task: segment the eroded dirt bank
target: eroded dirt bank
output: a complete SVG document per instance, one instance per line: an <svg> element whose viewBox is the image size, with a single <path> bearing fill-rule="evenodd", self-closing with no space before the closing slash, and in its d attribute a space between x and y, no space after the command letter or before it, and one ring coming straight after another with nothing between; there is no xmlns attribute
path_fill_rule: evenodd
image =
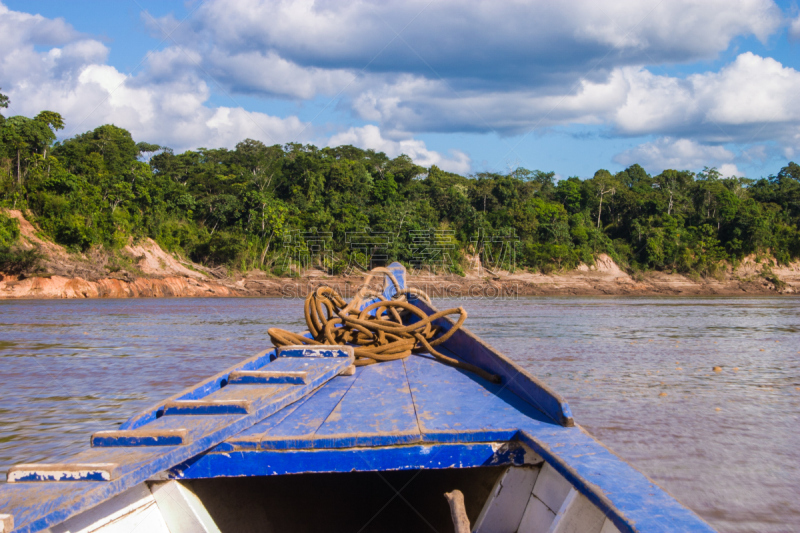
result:
<svg viewBox="0 0 800 533"><path fill-rule="evenodd" d="M214 270L176 257L166 252L150 239L126 246L115 258L101 253L70 254L62 247L39 237L36 229L17 211L5 211L19 221L23 247L38 249L42 255L42 275L22 276L0 274L0 299L37 298L214 297L248 296L303 297L320 285L331 285L347 298L351 297L363 279L361 275L331 277L320 271L311 271L299 278L276 278L255 270L243 277L230 278L224 270ZM408 285L424 290L435 297L510 297L536 295L559 296L619 295L729 296L800 294L800 264L765 269L765 265L750 257L718 278L692 279L679 274L651 273L632 277L621 269L607 256L601 254L593 267L582 265L577 270L549 275L518 271L514 273L482 270L468 272L466 277L455 276L411 275Z"/></svg>

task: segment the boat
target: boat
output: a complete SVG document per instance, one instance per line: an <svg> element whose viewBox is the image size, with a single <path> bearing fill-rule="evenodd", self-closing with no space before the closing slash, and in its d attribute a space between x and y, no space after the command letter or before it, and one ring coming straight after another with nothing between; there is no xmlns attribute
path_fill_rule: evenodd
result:
<svg viewBox="0 0 800 533"><path fill-rule="evenodd" d="M446 364L426 352L356 368L353 345L299 345L270 348L130 417L121 427L92 434L86 450L62 464L19 464L8 469L7 482L0 487L0 531L70 533L318 531L444 531L492 533L623 533L712 532L712 528L658 485L608 449L574 421L568 404L555 391L447 316L433 320L444 340L433 350L459 363ZM385 275L383 301L403 296L429 318L439 312L429 300L405 288L406 270L394 262ZM378 296L360 305L360 310L382 300ZM423 315L409 314L405 319L411 324Z"/></svg>

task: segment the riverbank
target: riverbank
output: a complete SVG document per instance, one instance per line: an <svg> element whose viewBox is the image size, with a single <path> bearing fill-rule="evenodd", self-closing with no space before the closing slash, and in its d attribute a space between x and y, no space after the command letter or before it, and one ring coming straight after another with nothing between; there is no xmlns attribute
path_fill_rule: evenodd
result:
<svg viewBox="0 0 800 533"><path fill-rule="evenodd" d="M41 238L39 232L17 211L6 211L20 222L21 247L38 250L42 256L40 273L27 276L0 274L0 299L55 298L198 297L244 297L248 296L303 297L320 285L332 286L348 299L363 281L363 275L330 276L320 270L311 270L298 277L278 278L256 270L243 275L232 276L223 269L211 269L169 254L150 239L126 246L115 257L100 253L70 254L65 248ZM592 266L582 265L576 270L546 274L518 270L514 272L495 272L484 269L468 271L465 276L410 273L408 286L424 290L434 297L473 297L488 298L530 296L730 296L800 294L800 264L779 267L748 257L734 269L730 268L715 278L691 278L680 274L660 272L639 273L633 276L622 270L606 254L600 254Z"/></svg>
<svg viewBox="0 0 800 533"><path fill-rule="evenodd" d="M681 275L656 272L644 274L635 279L624 272L589 269L547 275L527 272L493 276L485 275L449 276L409 275L409 286L424 290L433 297L512 298L522 296L732 296L800 294L800 268L773 269L774 275L783 283L779 286L755 273L751 276L722 279L691 279ZM26 277L4 276L0 283L0 299L51 298L197 297L239 297L256 296L302 298L321 285L332 286L348 299L363 282L363 276L328 276L318 270L298 278L276 278L257 271L240 278L218 278L196 273L189 275L163 275L106 277L95 279L58 275Z"/></svg>

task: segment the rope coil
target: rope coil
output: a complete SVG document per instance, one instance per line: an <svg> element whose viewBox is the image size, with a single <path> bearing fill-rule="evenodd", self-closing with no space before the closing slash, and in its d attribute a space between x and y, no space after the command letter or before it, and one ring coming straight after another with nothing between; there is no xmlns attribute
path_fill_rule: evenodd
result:
<svg viewBox="0 0 800 533"><path fill-rule="evenodd" d="M277 328L269 328L268 333L274 346L336 344L349 344L354 346L355 366L362 366L405 358L414 353L429 353L437 360L445 364L472 372L493 383L499 383L501 378L478 367L442 354L434 348L448 340L463 324L467 317L467 312L461 307L444 310L429 316L423 310L407 301L407 294L413 294L431 303L428 294L416 289L402 289L391 270L381 267L372 270L349 304L331 287L323 286L310 293L305 300L304 311L306 321L312 340L300 334ZM381 293L368 287L376 274L385 274L395 286L396 294L390 301ZM452 315L459 315L454 325L447 331L433 323L438 319ZM367 298L379 300L362 309L358 309ZM416 321L404 325L404 316Z"/></svg>

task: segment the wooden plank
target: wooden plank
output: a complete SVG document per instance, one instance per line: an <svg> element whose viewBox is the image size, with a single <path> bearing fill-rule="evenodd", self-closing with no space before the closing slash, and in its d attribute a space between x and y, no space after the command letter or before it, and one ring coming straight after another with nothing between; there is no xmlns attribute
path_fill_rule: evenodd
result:
<svg viewBox="0 0 800 533"><path fill-rule="evenodd" d="M250 412L252 402L245 400L175 400L165 404L164 411L164 415L204 415L227 414L246 414Z"/></svg>
<svg viewBox="0 0 800 533"><path fill-rule="evenodd" d="M314 448L322 448L361 446L378 446L417 442L421 439L413 402L402 359L363 367L355 376L356 381L346 394L315 433Z"/></svg>
<svg viewBox="0 0 800 533"><path fill-rule="evenodd" d="M487 371L501 376L503 386L543 412L555 422L568 427L574 425L571 411L565 400L548 386L466 329L462 327L440 346L454 353L461 360L477 366ZM428 314L433 314L439 310L416 297L412 302ZM448 331L454 323L446 317L436 321L436 324Z"/></svg>
<svg viewBox="0 0 800 533"><path fill-rule="evenodd" d="M245 415L183 416L163 416L147 424L146 429L157 430L186 428L190 441L188 445L123 448L117 447L95 447L78 454L69 462L101 463L119 463L118 477L110 482L11 483L0 487L0 510L12 511L20 533L24 533L41 530L61 522L80 512L112 497L156 474L168 469L205 451L301 398L335 376L354 361L349 357L330 358L281 358L270 363L277 370L305 370L310 374L306 385L246 385L225 387L214 392L209 397L217 395L226 389L249 390L270 387L280 392L255 401L251 414ZM34 484L37 490L29 489Z"/></svg>
<svg viewBox="0 0 800 533"><path fill-rule="evenodd" d="M259 422L253 426L217 445L213 450L219 452L235 451L252 449L253 450L258 449L264 435L272 428L280 423L311 398L315 396L317 392L311 393L300 400ZM331 384L339 380L331 380L316 392L326 388Z"/></svg>
<svg viewBox="0 0 800 533"><path fill-rule="evenodd" d="M517 531L524 513L539 472L539 468L529 467L509 467L501 476L495 484L472 530L476 533L512 533Z"/></svg>
<svg viewBox="0 0 800 533"><path fill-rule="evenodd" d="M15 465L7 470L7 483L32 482L75 481L109 481L117 477L118 463L79 463L51 464L32 463Z"/></svg>
<svg viewBox="0 0 800 533"><path fill-rule="evenodd" d="M0 514L0 533L10 533L14 528L14 520L12 515L8 514Z"/></svg>
<svg viewBox="0 0 800 533"><path fill-rule="evenodd" d="M115 430L101 431L94 433L91 437L90 442L92 447L127 447L150 446L174 446L185 445L190 442L188 432L185 428L167 429L148 429L126 430Z"/></svg>
<svg viewBox="0 0 800 533"><path fill-rule="evenodd" d="M514 437L522 420L537 421L550 425L550 419L501 385L493 384L471 373L452 368L426 356L411 356L404 361L423 439L429 442L508 440Z"/></svg>
<svg viewBox="0 0 800 533"><path fill-rule="evenodd" d="M199 498L187 487L176 481L168 481L153 484L151 491L161 513L171 533L222 533Z"/></svg>
<svg viewBox="0 0 800 533"><path fill-rule="evenodd" d="M277 348L277 358L286 357L323 358L353 357L353 347L345 345L290 345Z"/></svg>
<svg viewBox="0 0 800 533"><path fill-rule="evenodd" d="M340 376L330 381L312 395L305 400L302 406L278 423L266 428L261 434L258 449L297 449L310 448L314 446L315 433L351 388L357 381L356 374L352 376ZM358 369L358 373L363 372L363 367Z"/></svg>
<svg viewBox="0 0 800 533"><path fill-rule="evenodd" d="M559 507L558 511L554 520L547 532L548 533L556 533L559 529L568 510L579 496L579 492L573 489L570 489L564 500Z"/></svg>
<svg viewBox="0 0 800 533"><path fill-rule="evenodd" d="M301 371L290 372L264 371L235 371L230 373L227 384L279 384L283 383L290 384L304 384L307 376L307 372Z"/></svg>
<svg viewBox="0 0 800 533"><path fill-rule="evenodd" d="M555 518L556 514L535 496L531 494L529 501L527 505L518 529L518 533L543 533L548 531Z"/></svg>
<svg viewBox="0 0 800 533"><path fill-rule="evenodd" d="M584 496L573 489L570 494L565 500L565 504L559 512L550 528L551 533L600 533L606 519L604 513Z"/></svg>
<svg viewBox="0 0 800 533"><path fill-rule="evenodd" d="M216 452L202 454L173 468L169 472L174 479L198 479L218 477L262 476L310 473L360 472L373 471L457 468L468 468L480 466L518 464L513 462L519 459L520 455L505 453L502 443L491 442L487 443L446 444L415 444L402 446L364 447L337 449L273 450L251 450Z"/></svg>
<svg viewBox="0 0 800 533"><path fill-rule="evenodd" d="M568 494L573 488L570 482L562 476L549 464L545 463L542 467L536 484L533 489L533 494L554 512L558 512Z"/></svg>
<svg viewBox="0 0 800 533"><path fill-rule="evenodd" d="M51 533L171 533L164 522L162 515L157 509L155 500L150 490L145 483L141 483L112 498L49 529Z"/></svg>

